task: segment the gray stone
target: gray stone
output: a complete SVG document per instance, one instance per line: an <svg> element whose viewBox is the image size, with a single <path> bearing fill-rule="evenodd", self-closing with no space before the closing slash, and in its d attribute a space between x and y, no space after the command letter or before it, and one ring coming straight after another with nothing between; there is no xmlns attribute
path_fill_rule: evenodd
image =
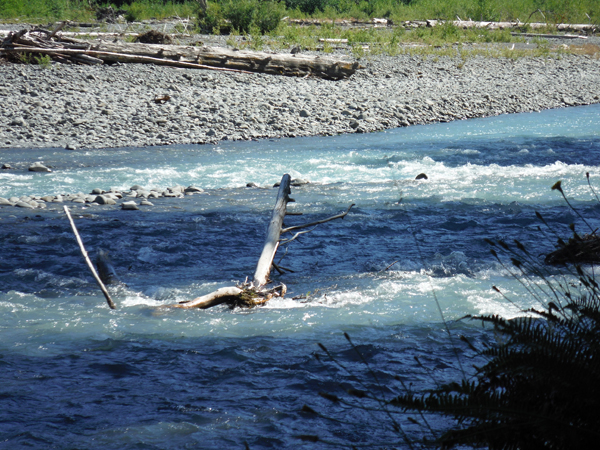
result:
<svg viewBox="0 0 600 450"><path fill-rule="evenodd" d="M307 180L303 179L292 179L290 183L290 185L296 187L308 184L311 183Z"/></svg>
<svg viewBox="0 0 600 450"><path fill-rule="evenodd" d="M136 201L129 201L121 203L121 208L124 210L139 210L139 208L135 202Z"/></svg>
<svg viewBox="0 0 600 450"><path fill-rule="evenodd" d="M51 169L39 162L35 162L30 166L28 170L34 172L51 172Z"/></svg>
<svg viewBox="0 0 600 450"><path fill-rule="evenodd" d="M103 190L99 188L94 188L91 193L91 194L96 195L100 195L104 193L104 190Z"/></svg>
<svg viewBox="0 0 600 450"><path fill-rule="evenodd" d="M116 201L107 195L99 195L95 197L94 202L99 204L100 205L115 205Z"/></svg>
<svg viewBox="0 0 600 450"><path fill-rule="evenodd" d="M141 190L144 188L140 186L136 184L136 185L133 186L129 189L132 191L136 191Z"/></svg>
<svg viewBox="0 0 600 450"><path fill-rule="evenodd" d="M1 168L2 169L13 169L11 165L9 164L3 164Z"/></svg>
<svg viewBox="0 0 600 450"><path fill-rule="evenodd" d="M11 202L7 199L0 197L0 206L13 206L14 204L15 203Z"/></svg>
<svg viewBox="0 0 600 450"><path fill-rule="evenodd" d="M86 203L86 202L85 198L81 197L76 197L71 200L74 203Z"/></svg>
<svg viewBox="0 0 600 450"><path fill-rule="evenodd" d="M149 206L154 206L154 204L149 201L145 200L144 200L140 202L140 205Z"/></svg>
<svg viewBox="0 0 600 450"><path fill-rule="evenodd" d="M23 208L28 209L34 209L34 206L27 202L19 201L17 202L16 202L14 206Z"/></svg>
<svg viewBox="0 0 600 450"><path fill-rule="evenodd" d="M15 117L10 123L11 126L20 126L24 127L28 125L24 118L20 117Z"/></svg>
<svg viewBox="0 0 600 450"><path fill-rule="evenodd" d="M56 197L52 196L48 195L49 196L45 196L41 198L43 201L48 202L53 202L55 198Z"/></svg>
<svg viewBox="0 0 600 450"><path fill-rule="evenodd" d="M77 146L75 143L67 143L67 146L66 144L65 149L70 150L77 150L78 147Z"/></svg>
<svg viewBox="0 0 600 450"><path fill-rule="evenodd" d="M195 187L190 185L183 191L186 193L199 193L204 192L203 189Z"/></svg>

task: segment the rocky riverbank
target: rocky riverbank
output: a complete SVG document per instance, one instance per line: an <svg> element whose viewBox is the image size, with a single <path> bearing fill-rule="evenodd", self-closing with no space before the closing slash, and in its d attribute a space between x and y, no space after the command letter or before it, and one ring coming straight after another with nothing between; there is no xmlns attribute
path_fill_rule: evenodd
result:
<svg viewBox="0 0 600 450"><path fill-rule="evenodd" d="M54 147L70 149L157 145L181 143L212 143L222 140L240 140L377 131L396 127L595 103L600 102L600 60L587 56L566 55L545 58L427 57L404 54L399 56L377 56L361 60L364 67L348 80L333 81L311 78L295 78L256 74L243 74L131 64L126 65L74 66L54 64L50 66L0 64L0 148L29 148Z"/></svg>

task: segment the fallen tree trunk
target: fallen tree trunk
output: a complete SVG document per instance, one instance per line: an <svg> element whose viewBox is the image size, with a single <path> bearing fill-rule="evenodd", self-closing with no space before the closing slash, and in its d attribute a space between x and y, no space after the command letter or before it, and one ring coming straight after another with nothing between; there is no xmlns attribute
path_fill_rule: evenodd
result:
<svg viewBox="0 0 600 450"><path fill-rule="evenodd" d="M230 50L226 48L185 46L177 45L95 41L86 42L69 38L62 39L59 32L55 36L45 30L21 31L10 34L0 45L0 52L8 54L20 53L47 54L61 60L69 59L74 62L98 64L98 59L106 62L147 63L184 67L241 72L245 73L256 72L276 75L297 76L311 75L323 78L336 80L349 77L360 67L359 63L327 57L299 54L280 54L261 52Z"/></svg>
<svg viewBox="0 0 600 450"><path fill-rule="evenodd" d="M288 174L284 174L280 183L276 201L267 230L267 236L260 255L252 282L246 281L236 286L222 287L213 292L188 301L184 301L177 304L165 305L166 308L177 308L186 309L197 308L204 309L226 303L230 308L241 307L254 307L264 304L274 297L284 297L288 288L283 284L268 288L270 271L274 267L282 273L293 271L274 264L274 257L281 243L288 243L296 239L300 234L307 233L312 230L297 233L291 239L281 240L281 235L304 228L317 226L330 221L344 218L352 208L353 204L343 213L311 223L283 228L283 221L287 213L287 204L295 201L290 197L292 180ZM123 284L118 279L106 252L99 249L96 262L100 276L95 275L99 284L103 287L102 282L108 283ZM115 308L105 288L103 290L108 299L110 308ZM86 258L93 273L95 273L88 258ZM66 212L74 227L67 208L65 207ZM81 249L85 256L85 251Z"/></svg>
<svg viewBox="0 0 600 450"><path fill-rule="evenodd" d="M272 267L277 267L273 261L280 244L281 234L312 226L316 226L337 219L343 219L354 205L350 206L345 212L332 217L315 222L283 229L283 221L287 211L287 203L295 201L289 197L291 193L291 178L288 174L284 174L280 183L276 203L271 215L266 238L261 254L257 264L253 280L250 284L246 282L238 286L221 288L213 292L190 301L182 302L175 305L167 305L169 307L189 309L194 308L204 309L225 303L232 308L236 306L252 307L264 304L272 298L285 296L288 288L283 284L271 288L267 288ZM294 237L284 242L290 242L298 237L298 232Z"/></svg>
<svg viewBox="0 0 600 450"><path fill-rule="evenodd" d="M225 68L278 75L295 76L301 76L312 75L329 79L340 79L349 77L360 67L359 63L318 56L298 54L279 54L212 47L202 47L115 42L100 41L92 43L91 50L157 58L168 60L200 64L213 67Z"/></svg>
<svg viewBox="0 0 600 450"><path fill-rule="evenodd" d="M275 254L279 245L279 240L282 228L283 220L286 214L287 203L295 201L288 196L292 193L290 187L291 177L286 173L282 178L279 189L275 207L273 211L271 220L268 227L266 240L254 274L254 284L258 287L265 285L267 283Z"/></svg>

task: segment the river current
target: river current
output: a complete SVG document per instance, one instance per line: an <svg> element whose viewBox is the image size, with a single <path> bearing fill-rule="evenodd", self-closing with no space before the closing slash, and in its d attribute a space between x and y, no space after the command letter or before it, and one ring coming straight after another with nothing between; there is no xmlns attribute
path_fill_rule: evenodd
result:
<svg viewBox="0 0 600 450"><path fill-rule="evenodd" d="M68 151L61 149L4 149L0 161L22 168L38 160L54 168L52 173L0 170L0 196L47 195L142 185L146 188L196 185L205 193L178 199L154 199L155 206L135 211L68 204L90 255L99 247L108 249L118 275L128 287L110 288L118 308L110 311L87 269L60 203L35 211L0 206L0 448L104 449L261 448L336 448L353 443L410 448L386 414L333 404L318 392L342 393L353 385L389 398L406 387L423 390L460 377L474 363L457 336L489 340L494 337L464 315L496 314L511 318L540 303L491 255L485 239L519 239L539 260L554 247L554 232L567 239L569 223L584 226L551 186L559 179L573 206L596 227L600 206L587 184L586 171L593 186L600 190L600 105L411 127L378 133L210 145ZM344 219L323 224L279 250L277 260L294 273L272 274L274 281L287 284L288 295L255 309L164 310L159 306L190 299L252 277L277 191L272 187L284 173L311 183L292 188L290 210L304 214L286 219L287 226L315 221L354 207ZM429 432L392 410L392 415L414 442ZM317 344L326 346L338 363L331 362ZM547 268L549 278L561 276L558 268ZM536 218L535 210L545 217L550 230ZM361 357L343 336L349 333ZM324 416L300 410L306 404ZM298 439L303 435L319 436L319 441ZM449 424L431 419L436 430ZM497 285L513 304L491 288ZM428 180L414 180L422 172Z"/></svg>

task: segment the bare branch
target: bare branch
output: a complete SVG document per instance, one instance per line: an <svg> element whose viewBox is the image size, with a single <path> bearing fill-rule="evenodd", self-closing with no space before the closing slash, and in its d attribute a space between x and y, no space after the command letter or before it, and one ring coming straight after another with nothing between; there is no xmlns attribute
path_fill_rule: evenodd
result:
<svg viewBox="0 0 600 450"><path fill-rule="evenodd" d="M299 232L296 233L292 238L280 241L280 244L286 244L293 241L294 240L302 234L308 233L312 231L316 228L316 226L310 230L303 231Z"/></svg>
<svg viewBox="0 0 600 450"><path fill-rule="evenodd" d="M78 232L74 222L70 214L69 208L65 204L64 209L70 223L75 236L80 248L80 250L92 274L100 288L106 299L108 304L111 309L116 309L116 307L103 283L99 277L89 257Z"/></svg>
<svg viewBox="0 0 600 450"><path fill-rule="evenodd" d="M284 233L296 230L313 226L328 222L336 219L340 219L344 218L355 204L353 202L348 208L345 212L340 214L323 220L310 223L286 228L281 230L281 233ZM282 241L282 243L292 241L295 237L287 241Z"/></svg>

